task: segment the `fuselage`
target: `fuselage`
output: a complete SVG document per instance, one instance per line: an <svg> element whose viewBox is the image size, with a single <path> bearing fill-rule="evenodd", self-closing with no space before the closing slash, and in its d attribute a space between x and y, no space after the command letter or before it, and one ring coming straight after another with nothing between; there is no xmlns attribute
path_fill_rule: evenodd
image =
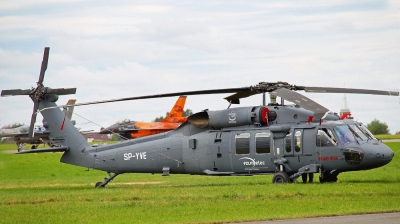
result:
<svg viewBox="0 0 400 224"><path fill-rule="evenodd" d="M61 162L106 171L117 175L123 173L164 173L215 175L243 175L277 173L285 173L293 180L304 173L314 173L321 172L324 176L323 181L333 181L340 172L371 169L382 166L390 162L395 154L391 149L373 137L363 125L352 120L339 120L336 115L326 116L325 121L311 122L309 116L310 112L300 108L255 106L213 111L206 110L192 115L181 125L176 129L168 132L145 137L128 140L113 144L94 147L90 146L69 120L64 120L64 114L58 109L44 110L40 112L46 120L45 126L50 132L50 140L60 145L59 150L64 151ZM39 109L50 107L54 106L57 98L48 96L49 100L40 102Z"/></svg>
<svg viewBox="0 0 400 224"><path fill-rule="evenodd" d="M371 169L382 166L390 162L394 154L387 146L370 136L353 121L327 121L320 125L311 123L291 125L281 144L269 127L251 127L247 126L217 130L198 130L187 122L175 131L94 148L84 152L89 156L94 156L94 164L93 168L118 173L161 173L166 170L172 173L188 174L229 175L272 173L278 171L281 165L288 174L293 174L303 167L310 165L315 165L327 171L343 172L347 171ZM341 132L348 136L342 137Z"/></svg>
<svg viewBox="0 0 400 224"><path fill-rule="evenodd" d="M19 134L27 134L29 129L29 126L25 125L22 123L13 123L8 125L1 127L0 130L0 135L4 135Z"/></svg>

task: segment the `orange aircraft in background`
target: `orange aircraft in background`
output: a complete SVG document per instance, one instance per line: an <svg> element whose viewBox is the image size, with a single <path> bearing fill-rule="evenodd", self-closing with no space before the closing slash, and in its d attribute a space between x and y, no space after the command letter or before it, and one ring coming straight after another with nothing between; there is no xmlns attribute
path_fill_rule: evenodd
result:
<svg viewBox="0 0 400 224"><path fill-rule="evenodd" d="M117 133L122 136L128 139L147 136L165 132L175 129L188 119L183 116L183 111L186 100L186 96L180 96L171 110L167 117L160 121L156 122L139 122L133 121L129 119L122 119L118 121L114 124L100 131L100 134L108 134Z"/></svg>

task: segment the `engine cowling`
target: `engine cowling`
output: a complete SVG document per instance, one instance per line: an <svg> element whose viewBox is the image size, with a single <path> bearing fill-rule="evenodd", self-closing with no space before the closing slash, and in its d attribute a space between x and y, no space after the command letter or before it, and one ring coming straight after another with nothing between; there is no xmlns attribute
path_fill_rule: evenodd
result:
<svg viewBox="0 0 400 224"><path fill-rule="evenodd" d="M188 122L200 128L208 128L219 129L229 127L233 127L247 125L259 125L263 126L268 125L268 122L276 119L276 111L271 111L266 107L259 106L261 107L248 107L234 108L216 111L205 111L194 114L188 117Z"/></svg>

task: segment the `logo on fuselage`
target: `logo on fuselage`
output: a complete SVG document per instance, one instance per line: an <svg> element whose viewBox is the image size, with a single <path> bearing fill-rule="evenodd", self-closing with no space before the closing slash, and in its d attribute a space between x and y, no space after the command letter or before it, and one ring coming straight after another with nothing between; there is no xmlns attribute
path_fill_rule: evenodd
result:
<svg viewBox="0 0 400 224"><path fill-rule="evenodd" d="M233 110L228 114L229 116L228 115L229 123L236 123L236 115L237 115L235 111Z"/></svg>
<svg viewBox="0 0 400 224"><path fill-rule="evenodd" d="M259 170L259 168L266 168L264 167L255 167L258 166L265 166L265 161L261 161L257 160L257 162L255 159L248 157L243 157L238 160L246 160L244 161L243 161L243 165L246 166L252 166L250 167L246 167L245 170Z"/></svg>

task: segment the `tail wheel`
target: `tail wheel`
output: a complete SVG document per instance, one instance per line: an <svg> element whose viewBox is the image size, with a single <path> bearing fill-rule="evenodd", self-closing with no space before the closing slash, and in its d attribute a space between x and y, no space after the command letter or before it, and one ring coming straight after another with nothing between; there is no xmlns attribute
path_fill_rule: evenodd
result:
<svg viewBox="0 0 400 224"><path fill-rule="evenodd" d="M275 173L273 178L272 182L277 184L288 183L290 182L290 179L287 173L283 172L280 171L280 172Z"/></svg>
<svg viewBox="0 0 400 224"><path fill-rule="evenodd" d="M95 184L95 188L103 187L104 189L105 186L101 184L104 182L98 182Z"/></svg>

